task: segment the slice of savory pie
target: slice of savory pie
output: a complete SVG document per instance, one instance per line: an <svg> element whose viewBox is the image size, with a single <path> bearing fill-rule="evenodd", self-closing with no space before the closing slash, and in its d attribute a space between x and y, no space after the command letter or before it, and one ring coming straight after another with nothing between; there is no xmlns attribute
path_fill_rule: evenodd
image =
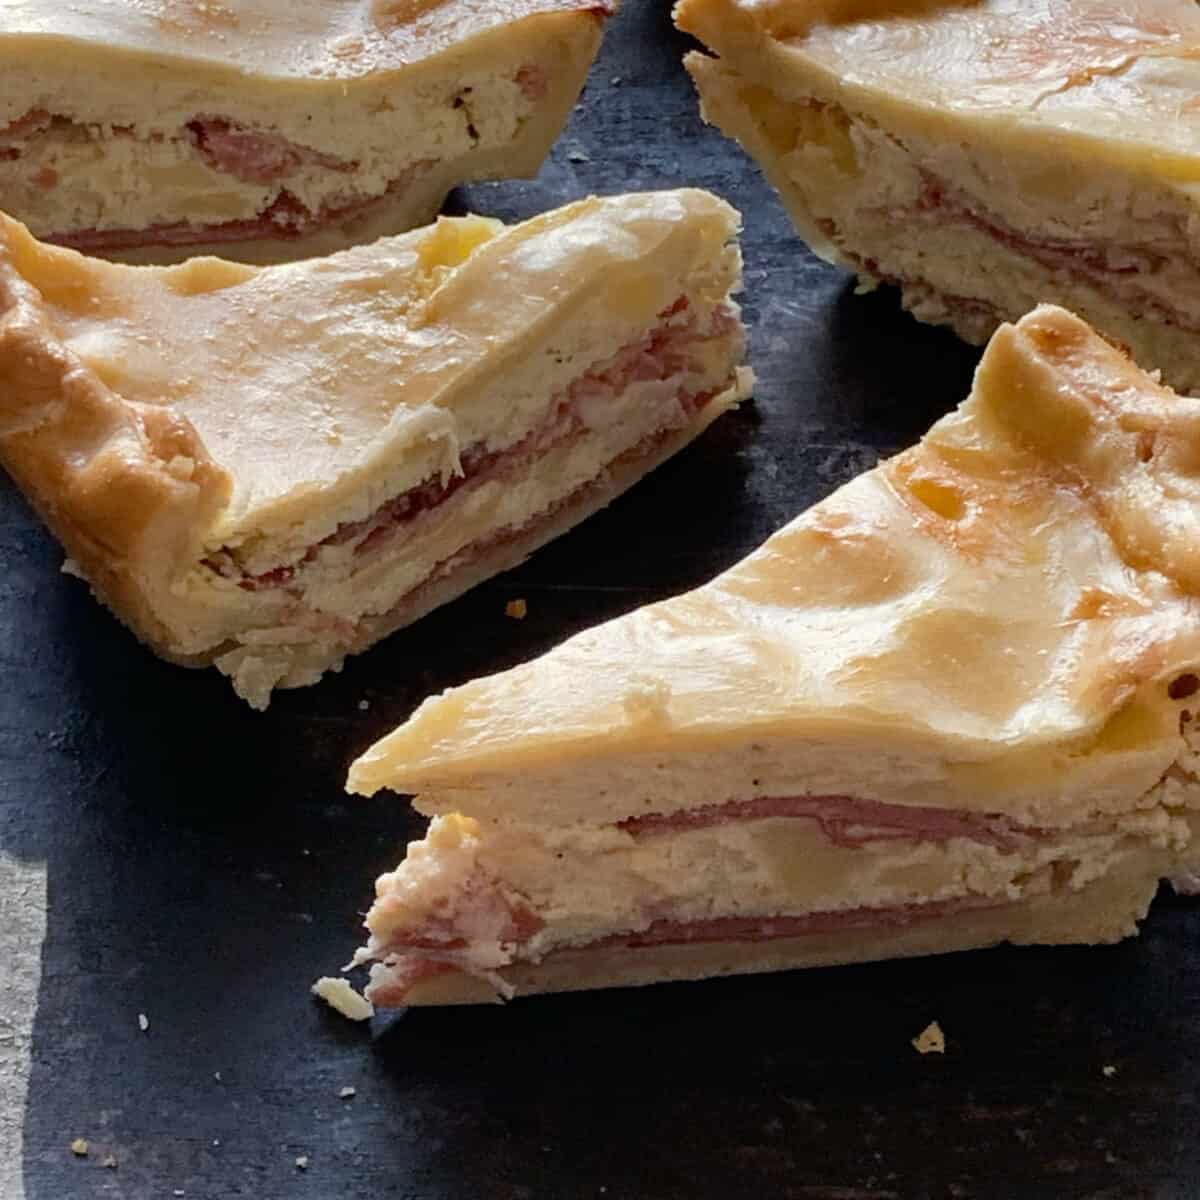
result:
<svg viewBox="0 0 1200 1200"><path fill-rule="evenodd" d="M374 961L369 997L379 1005L438 1003L923 954L1001 943L1111 942L1135 932L1163 876L1187 876L1200 824L1200 405L1167 391L1066 311L1048 306L996 334L979 369L972 397L913 448L850 482L709 585L579 634L536 661L434 697L351 766L350 790L414 792L433 825L397 870L380 878L360 961Z"/></svg>
<svg viewBox="0 0 1200 1200"><path fill-rule="evenodd" d="M884 281L898 285L905 305L921 320L950 325L966 340L983 343L1001 320L1015 319L1043 300L1065 304L1123 343L1180 390L1200 389L1200 8L1191 0L976 0L925 0L872 4L851 0L681 0L675 19L720 56L689 55L687 63L702 96L704 115L758 159L815 253L853 269L866 287Z"/></svg>
<svg viewBox="0 0 1200 1200"><path fill-rule="evenodd" d="M0 200L43 239L110 256L163 262L216 246L241 259L264 261L326 252L430 222L450 187L469 181L535 174L570 113L599 44L609 0L142 0L95 0L85 5L36 0L6 0L0 32Z"/></svg>
<svg viewBox="0 0 1200 1200"><path fill-rule="evenodd" d="M747 394L743 331L730 294L741 278L734 209L706 192L685 190L586 200L512 228L479 218L443 219L434 226L320 259L262 268L203 258L170 268L117 265L41 244L11 220L0 223L0 456L101 598L162 656L189 664L217 663L251 704L265 705L272 687L309 684L345 658L506 567L611 500Z"/></svg>

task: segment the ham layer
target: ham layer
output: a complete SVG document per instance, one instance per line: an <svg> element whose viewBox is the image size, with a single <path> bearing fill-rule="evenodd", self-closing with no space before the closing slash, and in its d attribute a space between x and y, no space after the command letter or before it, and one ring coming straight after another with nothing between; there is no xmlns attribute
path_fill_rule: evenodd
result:
<svg viewBox="0 0 1200 1200"><path fill-rule="evenodd" d="M813 100L792 106L798 130L817 128L847 172L846 194L812 196L813 221L854 267L912 293L919 303L921 288L932 284L896 258L895 247L911 229L916 247L927 244L930 233L944 238L955 226L985 235L998 246L1035 264L1055 278L1086 286L1137 316L1145 316L1190 332L1200 331L1200 272L1189 231L1196 218L1178 203L1159 196L1128 200L1128 207L1079 215L1044 203L1036 218L1027 213L1019 220L1008 218L986 198L950 181L927 149L919 150L834 104ZM982 341L1000 321L1021 315L1006 309L988 291L986 271L977 275L982 294L971 296L934 287L938 302ZM1071 235L1067 230L1081 224L1106 231ZM806 179L794 179L801 194L808 194ZM863 229L871 229L870 244L863 237Z"/></svg>
<svg viewBox="0 0 1200 1200"><path fill-rule="evenodd" d="M64 185L64 151L87 144L102 147L107 139L175 147L182 161L189 160L213 173L267 194L254 216L225 220L176 220L124 226L115 222L92 226L38 230L43 240L87 252L118 252L144 246L177 247L208 243L298 239L367 215L405 193L438 164L427 156L398 167L389 181L364 188L358 180L361 165L356 158L317 149L266 128L239 121L218 112L200 112L173 131L120 125L109 127L35 107L0 129L0 161L18 170L25 159L35 194L48 195ZM512 74L510 82L530 112L547 97L551 82L544 67L529 63ZM463 93L447 97L446 108L463 111L469 150L483 141L470 116ZM301 199L297 182L302 176L310 186L314 173L322 179L319 199Z"/></svg>
<svg viewBox="0 0 1200 1200"><path fill-rule="evenodd" d="M897 805L839 795L804 795L784 797L760 797L698 807L669 814L651 814L622 821L619 827L637 837L750 820L784 817L805 818L818 822L827 840L836 845L854 849L872 841L889 840L941 842L960 837L1004 850L1016 850L1031 839L1045 837L1044 831L1020 825L1000 814L978 814L931 807Z"/></svg>
<svg viewBox="0 0 1200 1200"><path fill-rule="evenodd" d="M755 912L682 918L669 895L646 894L641 925L558 946L538 938L555 921L506 882L494 878L476 858L468 866L442 858L448 869L445 884L437 882L439 855L452 855L461 842L444 843L440 831L431 848L420 847L415 875L405 875L406 864L382 882L373 928L397 921L381 939L375 939L357 961L373 960L372 995L380 1004L402 1003L405 990L429 975L455 969L486 978L502 992L506 985L496 972L513 963L541 961L554 954L622 946L632 950L660 945L760 941L856 928L886 928L1012 902L1012 894L971 892L920 902L864 904L832 909L826 903L812 911ZM961 840L995 853L1017 856L1024 848L1053 845L1053 832L1020 825L1005 816L918 806L903 806L839 795L800 795L736 800L665 814L648 814L623 821L615 828L640 844L672 839L700 830L782 820L813 824L830 845L855 851L897 843L938 845ZM570 874L567 857L560 855L562 872Z"/></svg>
<svg viewBox="0 0 1200 1200"><path fill-rule="evenodd" d="M646 930L631 934L617 934L546 955L540 962L560 954L577 954L600 949L627 949L632 952L657 946L689 944L753 943L859 929L899 929L920 922L952 917L956 913L997 906L1004 901L979 897L963 897L955 900L881 907L864 907L801 914L719 918L706 921L655 920ZM374 967L366 993L371 1002L382 1007L402 1007L411 989L423 980L457 971L480 976L495 986L501 995L511 995L511 987L495 970L481 970L472 963L468 950L450 946L422 954L401 953Z"/></svg>
<svg viewBox="0 0 1200 1200"><path fill-rule="evenodd" d="M531 471L547 451L585 436L592 425L603 420L604 408L637 383L665 381L700 373L696 361L698 347L731 334L738 326L735 310L722 304L699 320L692 314L687 297L681 297L659 316L663 323L580 376L563 393L552 398L542 421L516 443L496 450L480 442L461 452L459 472L447 477L436 475L390 499L366 519L341 524L334 532L309 548L298 560L252 575L238 563L236 550L223 549L203 560L206 568L250 592L289 589L299 596L303 590L305 569L318 562L325 547L349 548L356 563L395 550L417 523L462 492L501 477L513 477ZM688 424L716 393L712 390L698 391L683 384L675 395L675 410L664 420L656 439ZM634 453L650 450L647 445L635 447Z"/></svg>

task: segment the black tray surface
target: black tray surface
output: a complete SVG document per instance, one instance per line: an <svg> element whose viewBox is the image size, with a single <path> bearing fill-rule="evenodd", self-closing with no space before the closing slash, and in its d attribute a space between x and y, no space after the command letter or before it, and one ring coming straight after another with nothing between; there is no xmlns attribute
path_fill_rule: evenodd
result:
<svg viewBox="0 0 1200 1200"><path fill-rule="evenodd" d="M0 1198L171 1197L640 1200L758 1196L858 1200L922 1197L1180 1197L1200 1195L1200 910L1164 893L1138 939L1107 949L1000 949L929 960L530 1000L498 1008L406 1012L354 1026L310 998L308 985L349 958L375 875L393 865L421 826L398 797L350 798L341 790L348 762L432 692L528 658L592 623L704 581L845 480L912 441L967 393L977 352L904 316L893 293L855 297L850 279L807 253L760 174L735 146L704 126L680 60L687 47L659 0L626 0L570 127L537 181L470 188L451 205L519 219L586 194L696 184L723 194L745 213L746 306L759 382L755 398L616 503L518 568L398 634L317 687L279 694L266 715L250 712L214 672L189 672L158 662L60 570L61 552L10 485L0 486L0 956L0 1181ZM948 1038L945 1055L917 1055L909 1041L936 1018ZM507 600L526 598L527 620L505 618ZM86 1158L70 1153L74 1137L90 1141Z"/></svg>

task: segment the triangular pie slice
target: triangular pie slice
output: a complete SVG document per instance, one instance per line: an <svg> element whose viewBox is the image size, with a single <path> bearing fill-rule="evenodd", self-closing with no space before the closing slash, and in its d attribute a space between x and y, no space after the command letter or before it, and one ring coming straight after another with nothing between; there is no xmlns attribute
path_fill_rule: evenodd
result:
<svg viewBox="0 0 1200 1200"><path fill-rule="evenodd" d="M376 1004L430 1004L932 953L1001 943L1102 943L1133 935L1162 878L1187 874L1200 820L1200 403L1165 390L1072 314L1047 306L996 332L979 368L972 396L914 447L846 484L710 584L577 635L535 661L434 697L351 766L350 790L410 792L433 823L398 869L380 878L360 961L374 962L369 995Z"/></svg>
<svg viewBox="0 0 1200 1200"><path fill-rule="evenodd" d="M207 251L258 263L325 253L430 222L450 188L474 180L534 175L569 117L599 45L610 0L91 0L84 5L42 0L5 0L0 31L0 195L5 209L43 239L111 257L166 263Z"/></svg>
<svg viewBox="0 0 1200 1200"><path fill-rule="evenodd" d="M511 228L480 218L444 219L425 229L322 258L263 268L203 258L170 268L112 264L39 243L14 221L0 220L0 459L32 499L98 595L160 654L187 664L217 663L251 704L265 706L272 687L309 684L351 654L508 566L603 505L697 435L749 388L740 318L729 293L741 283L735 210L707 192L682 190L586 200Z"/></svg>
<svg viewBox="0 0 1200 1200"><path fill-rule="evenodd" d="M884 281L899 286L905 306L921 320L949 325L971 342L982 343L1002 320L1014 320L1043 300L1063 304L1130 348L1145 368L1161 367L1168 383L1181 390L1200 389L1200 258L1195 231L1200 221L1200 7L1191 0L917 0L888 4L847 0L680 0L675 20L713 51L687 57L708 120L744 145L777 188L801 234L817 254L853 269L867 288Z"/></svg>

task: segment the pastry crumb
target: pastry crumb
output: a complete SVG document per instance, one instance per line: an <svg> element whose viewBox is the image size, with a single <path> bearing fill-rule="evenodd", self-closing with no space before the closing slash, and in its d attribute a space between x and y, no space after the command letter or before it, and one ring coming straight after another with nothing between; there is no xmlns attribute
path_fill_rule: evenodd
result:
<svg viewBox="0 0 1200 1200"><path fill-rule="evenodd" d="M526 617L528 610L527 601L523 598L518 598L508 602L505 607L505 615L510 618L516 620L521 620Z"/></svg>
<svg viewBox="0 0 1200 1200"><path fill-rule="evenodd" d="M356 1094L356 1088L352 1086L344 1086L339 1091L339 1098L346 1099L353 1098Z"/></svg>
<svg viewBox="0 0 1200 1200"><path fill-rule="evenodd" d="M299 1155L294 1160L296 1168L302 1171L306 1170L309 1163L309 1159L307 1155Z"/></svg>
<svg viewBox="0 0 1200 1200"><path fill-rule="evenodd" d="M572 150L566 155L570 162L580 164L592 162L590 155L581 150Z"/></svg>
<svg viewBox="0 0 1200 1200"><path fill-rule="evenodd" d="M360 1021L370 1018L374 1013L373 1005L344 979L323 976L312 985L311 992L349 1020Z"/></svg>
<svg viewBox="0 0 1200 1200"><path fill-rule="evenodd" d="M70 1143L70 1149L73 1154L78 1157L86 1157L89 1152L89 1144L87 1140L79 1136Z"/></svg>
<svg viewBox="0 0 1200 1200"><path fill-rule="evenodd" d="M937 1021L932 1021L911 1043L918 1053L924 1055L932 1053L945 1054L945 1036Z"/></svg>
<svg viewBox="0 0 1200 1200"><path fill-rule="evenodd" d="M1113 1078L1117 1073L1117 1069L1114 1065L1108 1064L1103 1066L1102 1073L1106 1078Z"/></svg>
<svg viewBox="0 0 1200 1200"><path fill-rule="evenodd" d="M109 1153L102 1161L102 1167L110 1169L116 1169L118 1166L118 1161L114 1154Z"/></svg>
<svg viewBox="0 0 1200 1200"><path fill-rule="evenodd" d="M139 1029L144 1033L148 1031L149 1027L149 1019L145 1013L139 1012L137 1016L137 1021Z"/></svg>

